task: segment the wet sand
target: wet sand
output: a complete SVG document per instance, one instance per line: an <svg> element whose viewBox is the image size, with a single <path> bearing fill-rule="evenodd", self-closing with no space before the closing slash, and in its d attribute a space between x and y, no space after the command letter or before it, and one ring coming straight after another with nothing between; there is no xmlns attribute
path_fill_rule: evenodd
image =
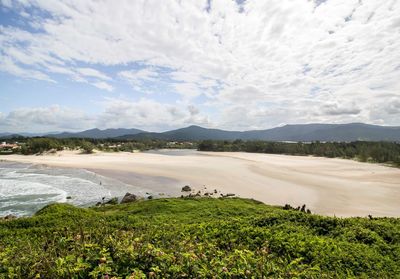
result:
<svg viewBox="0 0 400 279"><path fill-rule="evenodd" d="M400 169L375 164L361 163L350 160L295 156L247 153L213 152L190 153L182 156L172 156L164 154L140 153L99 153L87 155L64 151L55 155L31 156L12 155L0 156L4 160L40 164L59 167L84 168L106 176L118 179L126 183L137 184L141 175L155 177L154 183L145 188L152 188L156 191L160 192L164 189L178 194L181 186L188 184L197 189L205 187L211 191L216 189L224 193L234 193L240 197L253 198L272 205L283 205L288 203L294 206L305 204L314 212L325 215L348 216L395 216L400 217ZM165 187L158 182L164 182L170 186Z"/></svg>

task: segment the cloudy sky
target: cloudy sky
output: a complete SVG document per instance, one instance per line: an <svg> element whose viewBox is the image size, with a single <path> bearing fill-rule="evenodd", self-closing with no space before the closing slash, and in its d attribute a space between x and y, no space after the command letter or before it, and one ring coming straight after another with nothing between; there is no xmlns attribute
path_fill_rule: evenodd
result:
<svg viewBox="0 0 400 279"><path fill-rule="evenodd" d="M360 122L388 125L400 125L400 0L240 0L147 1L133 0L120 1L62 0L0 0L0 132L22 132L71 131L92 128L139 128L152 131L162 131L194 124L202 126L236 130L261 129L287 124L306 123L337 123Z"/></svg>

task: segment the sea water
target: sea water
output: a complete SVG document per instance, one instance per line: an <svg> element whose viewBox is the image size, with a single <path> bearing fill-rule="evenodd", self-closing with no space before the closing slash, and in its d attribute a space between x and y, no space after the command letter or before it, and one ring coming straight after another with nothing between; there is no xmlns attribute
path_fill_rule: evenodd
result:
<svg viewBox="0 0 400 279"><path fill-rule="evenodd" d="M86 170L77 169L50 168L45 166L16 163L0 162L0 216L5 216L10 214L18 216L28 216L33 214L47 204L58 202L65 202L80 206L89 206L101 201L103 197L107 200L113 197L122 197L127 191L141 195L150 190L131 186L115 179L108 178Z"/></svg>

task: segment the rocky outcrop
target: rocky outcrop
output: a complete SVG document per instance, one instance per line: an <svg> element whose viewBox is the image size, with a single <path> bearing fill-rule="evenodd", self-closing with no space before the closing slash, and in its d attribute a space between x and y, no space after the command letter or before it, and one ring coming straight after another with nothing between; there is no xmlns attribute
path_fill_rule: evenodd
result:
<svg viewBox="0 0 400 279"><path fill-rule="evenodd" d="M129 203L134 202L138 200L138 197L135 195L130 193L126 193L122 200L121 199L121 204L124 203Z"/></svg>

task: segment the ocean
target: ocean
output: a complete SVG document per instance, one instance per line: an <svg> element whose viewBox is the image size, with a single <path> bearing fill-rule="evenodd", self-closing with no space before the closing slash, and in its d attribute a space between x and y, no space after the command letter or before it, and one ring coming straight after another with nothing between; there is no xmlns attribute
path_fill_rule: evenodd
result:
<svg viewBox="0 0 400 279"><path fill-rule="evenodd" d="M104 196L106 200L116 196L120 198L127 192L135 193L140 196L144 196L151 190L140 187L136 187L108 177L102 176L90 171L78 169L52 168L40 165L36 165L6 162L0 162L0 216L6 216L10 214L18 216L28 216L33 214L47 204L58 202L64 202L73 204L79 206L88 206L93 205L102 200Z"/></svg>

